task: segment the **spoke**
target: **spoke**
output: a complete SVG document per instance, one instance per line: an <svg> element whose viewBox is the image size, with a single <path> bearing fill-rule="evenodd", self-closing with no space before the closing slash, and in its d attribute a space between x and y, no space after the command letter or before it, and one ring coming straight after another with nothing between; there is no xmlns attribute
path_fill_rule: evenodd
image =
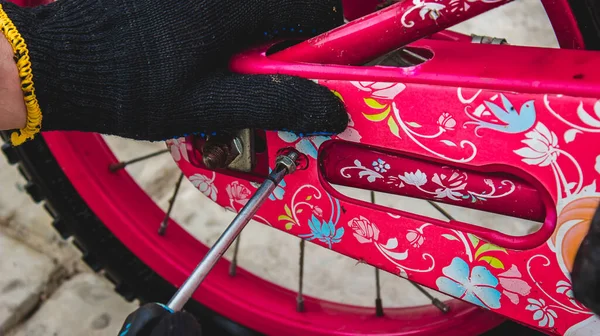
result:
<svg viewBox="0 0 600 336"><path fill-rule="evenodd" d="M436 203L432 201L428 201L428 203L431 205L449 220L454 220L456 219L452 216L444 209L439 205Z"/></svg>
<svg viewBox="0 0 600 336"><path fill-rule="evenodd" d="M376 298L375 302L376 308L376 316L380 317L385 315L384 314L383 307L381 297L381 289L380 282L379 269L375 268L376 293ZM372 205L373 204L375 204L375 193L374 191L370 191L370 196Z"/></svg>
<svg viewBox="0 0 600 336"><path fill-rule="evenodd" d="M382 302L381 297L381 289L380 284L379 269L375 268L376 289L376 301L375 299L376 306L376 316L380 317L384 315Z"/></svg>
<svg viewBox="0 0 600 336"><path fill-rule="evenodd" d="M163 149L158 151L157 151L131 160L118 162L119 163L113 163L109 165L109 168L111 172L115 172L124 168L128 165L131 164L143 161L165 153L169 152L169 149Z"/></svg>
<svg viewBox="0 0 600 336"><path fill-rule="evenodd" d="M300 246L299 269L299 286L298 293L296 301L296 310L299 312L304 312L304 308L303 287L304 261L305 245L305 241L302 239L300 242Z"/></svg>
<svg viewBox="0 0 600 336"><path fill-rule="evenodd" d="M236 275L237 267L237 259L239 248L241 237L241 232L240 234L237 238L234 246L234 250L233 252L234 254L230 264L229 270L229 274L230 276L234 276Z"/></svg>
<svg viewBox="0 0 600 336"><path fill-rule="evenodd" d="M411 282L414 286L432 301L432 304L442 311L444 313L448 312L451 309L445 303L434 297L426 291L419 285L415 283ZM426 201L431 205L443 215L447 218L451 220L455 220L453 216L449 214L446 210L436 203L432 201Z"/></svg>
<svg viewBox="0 0 600 336"><path fill-rule="evenodd" d="M444 313L446 313L450 311L450 307L435 297L434 297L418 284L411 281L408 281L412 284L424 295L429 298L434 306Z"/></svg>
<svg viewBox="0 0 600 336"><path fill-rule="evenodd" d="M169 200L169 204L168 209L162 222L158 230L158 234L162 236L165 232L167 228L172 210L182 182L184 175L185 174L181 173L175 185L175 188L172 195L171 199Z"/></svg>
<svg viewBox="0 0 600 336"><path fill-rule="evenodd" d="M432 304L444 313L447 313L451 308L443 302L438 299L434 297L418 284L407 279L405 279L413 285L424 295L431 300ZM376 316L384 316L383 309L380 294L380 288L379 273L377 268L375 273L376 279L376 289L377 293L376 304ZM452 219L450 215L446 211L433 202L427 201L446 216ZM374 191L371 191L371 202L375 204L375 195Z"/></svg>
<svg viewBox="0 0 600 336"><path fill-rule="evenodd" d="M401 52L419 61L419 64L428 61L428 59L418 54L407 49L401 49Z"/></svg>

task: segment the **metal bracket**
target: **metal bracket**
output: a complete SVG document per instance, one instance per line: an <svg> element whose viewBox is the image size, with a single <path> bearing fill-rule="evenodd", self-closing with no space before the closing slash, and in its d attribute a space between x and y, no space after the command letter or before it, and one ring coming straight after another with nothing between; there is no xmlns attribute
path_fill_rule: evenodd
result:
<svg viewBox="0 0 600 336"><path fill-rule="evenodd" d="M254 153L254 134L253 130L249 129L243 129L237 133L233 140L233 145L239 154L232 161L226 168L229 169L238 171L243 172L249 172L253 171L255 158Z"/></svg>
<svg viewBox="0 0 600 336"><path fill-rule="evenodd" d="M471 34L472 39L472 43L490 44L494 44L499 45L508 44L507 40L503 38L492 37L488 36L484 36L473 34Z"/></svg>

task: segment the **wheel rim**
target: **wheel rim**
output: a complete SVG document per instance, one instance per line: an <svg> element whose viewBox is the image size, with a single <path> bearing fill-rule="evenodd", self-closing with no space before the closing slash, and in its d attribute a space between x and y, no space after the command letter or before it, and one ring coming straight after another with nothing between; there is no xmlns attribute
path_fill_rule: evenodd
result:
<svg viewBox="0 0 600 336"><path fill-rule="evenodd" d="M267 334L316 335L348 335L352 334L387 335L437 335L443 333L449 335L470 335L482 333L499 324L503 319L495 314L456 300L448 301L451 311L445 315L431 305L407 308L386 308L384 317L376 317L374 309L340 304L309 297L305 297L306 312L298 313L295 309L296 293L271 283L240 269L235 277L228 276L229 261L221 260L193 298L217 312L235 321ZM170 221L168 233L163 237L156 234L156 227L147 223L159 223L165 214L138 185L124 169L112 174L106 167L118 161L102 137L96 134L52 132L43 135L47 144L65 173L83 199L113 233L139 258L169 282L179 287L208 249L173 221ZM565 7L567 2L557 2L553 7L551 13L562 11L570 13ZM566 46L565 34L557 34L561 45ZM576 26L569 26L567 30L577 30Z"/></svg>

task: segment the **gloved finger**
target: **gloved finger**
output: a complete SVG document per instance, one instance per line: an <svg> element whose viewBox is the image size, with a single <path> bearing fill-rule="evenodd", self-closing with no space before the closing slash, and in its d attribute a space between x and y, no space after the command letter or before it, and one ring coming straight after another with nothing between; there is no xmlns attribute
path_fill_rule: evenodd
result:
<svg viewBox="0 0 600 336"><path fill-rule="evenodd" d="M190 133L221 131L233 131L248 128L294 132L300 135L341 133L348 125L348 116L342 101L327 88L309 80L297 77L278 75L252 75L224 74L206 77L181 95L181 99L170 104L178 107L177 112L156 114L150 121L148 133L163 138L147 140L162 140Z"/></svg>
<svg viewBox="0 0 600 336"><path fill-rule="evenodd" d="M581 244L576 255L571 275L574 297L597 315L600 315L600 205L593 216L589 230Z"/></svg>
<svg viewBox="0 0 600 336"><path fill-rule="evenodd" d="M190 314L185 312L177 312L165 317L158 323L149 336L201 336L202 332L201 327L197 320Z"/></svg>
<svg viewBox="0 0 600 336"><path fill-rule="evenodd" d="M162 319L172 314L172 311L167 307L163 305L155 303L148 303L139 308L127 316L118 335L121 336L145 336L150 335L150 333L159 323Z"/></svg>

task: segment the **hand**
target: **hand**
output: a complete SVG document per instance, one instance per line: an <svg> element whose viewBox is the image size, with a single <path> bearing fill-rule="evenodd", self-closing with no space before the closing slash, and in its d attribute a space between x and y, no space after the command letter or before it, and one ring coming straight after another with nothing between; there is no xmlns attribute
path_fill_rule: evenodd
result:
<svg viewBox="0 0 600 336"><path fill-rule="evenodd" d="M184 312L177 312L173 313L168 307L155 303L151 303L142 306L128 316L119 332L118 336L168 336L172 335L183 336L202 336L201 328L197 321L191 314Z"/></svg>
<svg viewBox="0 0 600 336"><path fill-rule="evenodd" d="M592 219L589 230L582 242L577 252L571 274L574 295L575 299L582 303L597 315L600 315L600 204Z"/></svg>
<svg viewBox="0 0 600 336"><path fill-rule="evenodd" d="M92 0L59 0L51 4L30 9L20 8L0 0L1 4L25 40L32 63L34 87L42 110L42 130L71 130L96 132L143 140L163 140L189 133L254 128L272 130L287 130L299 133L339 133L345 129L348 119L343 104L326 88L306 79L276 75L253 76L233 74L227 71L227 64L231 55L275 32L291 35L314 35L344 23L340 0Z"/></svg>

